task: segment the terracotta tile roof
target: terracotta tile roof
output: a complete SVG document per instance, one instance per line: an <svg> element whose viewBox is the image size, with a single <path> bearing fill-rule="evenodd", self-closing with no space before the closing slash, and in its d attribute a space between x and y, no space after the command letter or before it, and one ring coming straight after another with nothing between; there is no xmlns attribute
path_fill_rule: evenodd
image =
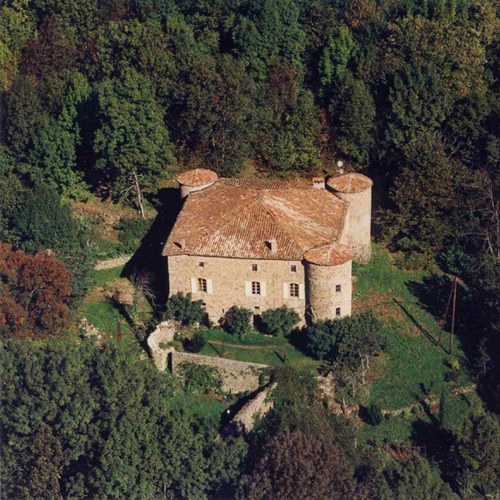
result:
<svg viewBox="0 0 500 500"><path fill-rule="evenodd" d="M285 190L294 189L309 190L313 189L313 184L311 183L296 181L286 181L271 179L236 178L219 178L219 183L226 185L243 188L262 190Z"/></svg>
<svg viewBox="0 0 500 500"><path fill-rule="evenodd" d="M353 259L353 256L350 250L345 246L335 242L328 245L311 249L304 254L304 259L314 264L322 266L332 266L344 264L348 261Z"/></svg>
<svg viewBox="0 0 500 500"><path fill-rule="evenodd" d="M262 259L301 260L305 252L313 247L326 245L339 239L344 225L348 204L326 190L317 190L311 191L306 187L293 188L294 183L284 183L282 189L276 189L276 182L281 183L285 181L260 181L230 182L226 179L220 179L217 183L201 191L192 193L188 196L164 247L163 255L196 255ZM267 241L276 240L278 250L273 254ZM265 188L272 185L272 190Z"/></svg>
<svg viewBox="0 0 500 500"><path fill-rule="evenodd" d="M191 187L196 187L201 186L215 182L217 180L218 176L214 171L206 169L193 169L180 174L177 178L177 181L181 184Z"/></svg>
<svg viewBox="0 0 500 500"><path fill-rule="evenodd" d="M327 182L327 185L336 191L343 193L359 193L364 191L371 187L373 184L372 180L362 174L356 173L345 173L341 174L337 174L329 178Z"/></svg>

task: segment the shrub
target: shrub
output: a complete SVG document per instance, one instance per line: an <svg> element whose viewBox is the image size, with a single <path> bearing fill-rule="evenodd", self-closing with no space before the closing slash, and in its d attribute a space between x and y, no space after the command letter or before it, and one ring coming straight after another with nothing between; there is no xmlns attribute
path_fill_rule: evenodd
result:
<svg viewBox="0 0 500 500"><path fill-rule="evenodd" d="M190 341L190 345L189 347L192 352L196 353L200 352L207 343L208 339L206 331L202 330L197 330L193 335Z"/></svg>
<svg viewBox="0 0 500 500"><path fill-rule="evenodd" d="M244 334L249 332L250 328L250 319L252 315L251 311L245 308L241 308L237 306L232 306L225 314L221 322L221 325L226 332L232 335L242 338Z"/></svg>
<svg viewBox="0 0 500 500"><path fill-rule="evenodd" d="M181 322L181 325L188 326L196 322L201 322L204 318L206 314L206 311L201 300L193 301L190 292L185 296L180 292L170 297L168 301L165 316L168 318L173 318Z"/></svg>
<svg viewBox="0 0 500 500"><path fill-rule="evenodd" d="M366 410L365 419L367 423L374 426L378 426L382 421L383 417L382 412L380 408L377 404L373 403L366 408Z"/></svg>
<svg viewBox="0 0 500 500"><path fill-rule="evenodd" d="M262 324L263 332L269 334L276 336L284 336L290 333L292 329L300 320L299 314L294 310L284 305L282 307L275 309L271 309L264 312L261 317L262 319Z"/></svg>
<svg viewBox="0 0 500 500"><path fill-rule="evenodd" d="M380 334L380 324L371 311L336 320L319 321L305 330L307 348L313 357L350 366L354 369L362 357L371 356L382 348L382 340Z"/></svg>
<svg viewBox="0 0 500 500"><path fill-rule="evenodd" d="M199 392L207 394L211 392L220 390L222 386L222 380L218 371L213 367L205 365L200 365L192 363L184 363L181 367L181 375L185 378L187 391L192 392Z"/></svg>
<svg viewBox="0 0 500 500"><path fill-rule="evenodd" d="M115 228L120 231L118 237L123 246L123 251L126 253L134 253L140 245L142 240L151 227L153 221L146 219L124 219L123 217Z"/></svg>

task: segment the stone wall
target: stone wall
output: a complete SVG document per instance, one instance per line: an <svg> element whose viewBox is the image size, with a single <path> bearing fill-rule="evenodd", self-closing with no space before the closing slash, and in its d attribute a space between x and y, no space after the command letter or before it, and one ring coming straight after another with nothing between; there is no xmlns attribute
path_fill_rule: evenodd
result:
<svg viewBox="0 0 500 500"><path fill-rule="evenodd" d="M168 347L168 344L173 341L177 329L174 321L168 320L170 321L165 321L159 324L155 330L149 335L147 342L150 353L158 370L164 371L167 366L167 361L169 353L173 351L174 347Z"/></svg>
<svg viewBox="0 0 500 500"><path fill-rule="evenodd" d="M359 193L347 193L333 192L339 198L350 203L348 211L348 225L346 229L342 243L344 243L351 248L356 256L356 260L363 262L368 262L371 256L371 218L372 192L371 188Z"/></svg>
<svg viewBox="0 0 500 500"><path fill-rule="evenodd" d="M324 319L332 319L336 318L336 309L340 307L340 317L351 315L352 301L352 261L346 263L338 266L323 266L307 263L306 274L306 293L311 315L313 320ZM342 290L337 293L336 288L339 284Z"/></svg>
<svg viewBox="0 0 500 500"><path fill-rule="evenodd" d="M257 419L261 418L267 414L274 406L273 401L269 398L269 394L275 389L276 384L273 384L272 386L262 390L243 406L223 431L223 435L234 435L232 436L248 435L253 428Z"/></svg>
<svg viewBox="0 0 500 500"><path fill-rule="evenodd" d="M280 307L285 304L297 311L303 319L305 311L305 286L304 267L301 261L262 260L252 260L228 258L191 256L182 255L168 257L168 266L170 294L191 292L194 300L203 300L211 320L217 322L231 306L245 307L258 314L267 309ZM290 283L298 283L300 291L298 298L290 297L285 292ZM261 295L249 295L248 284L254 281L261 282ZM206 278L208 286L207 292L197 292L197 278ZM252 271L252 264L257 265L258 271ZM297 272L291 272L291 265L296 266ZM199 267L202 261L204 267Z"/></svg>
<svg viewBox="0 0 500 500"><path fill-rule="evenodd" d="M233 394L244 392L257 390L260 386L260 374L267 368L267 365L237 361L228 359L174 351L169 352L171 370L174 375L181 375L180 367L185 363L191 363L213 367L219 372L223 382L222 389L226 392Z"/></svg>

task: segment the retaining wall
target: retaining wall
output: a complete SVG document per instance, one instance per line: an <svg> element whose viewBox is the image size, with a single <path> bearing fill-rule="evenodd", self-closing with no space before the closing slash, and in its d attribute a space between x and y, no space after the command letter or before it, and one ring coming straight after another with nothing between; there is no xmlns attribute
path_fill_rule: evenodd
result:
<svg viewBox="0 0 500 500"><path fill-rule="evenodd" d="M260 386L259 381L260 375L267 366L262 364L244 362L227 359L196 354L173 351L168 354L172 373L176 375L181 375L180 367L186 363L191 363L213 367L218 371L222 379L222 389L227 392L234 394L244 392L257 390Z"/></svg>

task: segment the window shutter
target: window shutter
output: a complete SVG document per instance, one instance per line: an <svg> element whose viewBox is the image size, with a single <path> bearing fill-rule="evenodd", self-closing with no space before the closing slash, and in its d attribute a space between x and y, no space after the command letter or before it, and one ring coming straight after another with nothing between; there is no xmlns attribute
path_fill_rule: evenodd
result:
<svg viewBox="0 0 500 500"><path fill-rule="evenodd" d="M261 292L261 296L266 297L266 284L265 282L261 282L260 285Z"/></svg>
<svg viewBox="0 0 500 500"><path fill-rule="evenodd" d="M213 292L213 286L212 281L211 279L207 279L207 292L208 294L212 294Z"/></svg>
<svg viewBox="0 0 500 500"><path fill-rule="evenodd" d="M303 284L299 284L299 299L304 300L305 298L305 288Z"/></svg>
<svg viewBox="0 0 500 500"><path fill-rule="evenodd" d="M251 296L252 294L252 289L251 282L249 281L245 281L245 295L247 296Z"/></svg>
<svg viewBox="0 0 500 500"><path fill-rule="evenodd" d="M192 294L198 293L197 292L197 282L196 278L191 278L191 290Z"/></svg>
<svg viewBox="0 0 500 500"><path fill-rule="evenodd" d="M283 283L283 297L284 299L288 299L289 297L289 283Z"/></svg>

